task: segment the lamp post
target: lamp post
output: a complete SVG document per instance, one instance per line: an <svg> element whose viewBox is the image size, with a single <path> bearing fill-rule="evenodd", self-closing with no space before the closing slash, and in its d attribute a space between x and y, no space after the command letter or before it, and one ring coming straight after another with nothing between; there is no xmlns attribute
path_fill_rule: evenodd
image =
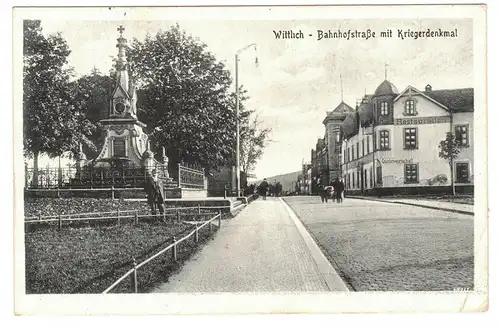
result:
<svg viewBox="0 0 500 330"><path fill-rule="evenodd" d="M236 179L237 193L237 197L240 197L240 137L239 116L239 95L238 74L238 70L239 54L253 46L255 51L257 47L255 43L252 43L242 48L235 53L235 86L236 108ZM259 63L256 56L255 62L256 66Z"/></svg>

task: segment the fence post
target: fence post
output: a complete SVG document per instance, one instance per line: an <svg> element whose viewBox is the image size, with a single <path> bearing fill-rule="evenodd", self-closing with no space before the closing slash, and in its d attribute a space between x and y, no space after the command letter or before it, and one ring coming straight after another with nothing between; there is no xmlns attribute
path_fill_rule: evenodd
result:
<svg viewBox="0 0 500 330"><path fill-rule="evenodd" d="M181 188L181 168L180 166L182 165L178 164L178 188Z"/></svg>
<svg viewBox="0 0 500 330"><path fill-rule="evenodd" d="M199 205L198 203L198 213L200 216L201 212L200 203Z"/></svg>
<svg viewBox="0 0 500 330"><path fill-rule="evenodd" d="M62 228L62 216L63 215L59 214L58 223L58 229L61 230Z"/></svg>
<svg viewBox="0 0 500 330"><path fill-rule="evenodd" d="M115 198L114 188L114 184L113 182L111 189L111 199L114 200ZM113 180L114 182L114 179Z"/></svg>
<svg viewBox="0 0 500 330"><path fill-rule="evenodd" d="M195 231L195 242L198 243L199 241L199 235L198 224L196 221L195 226L196 226Z"/></svg>
<svg viewBox="0 0 500 330"><path fill-rule="evenodd" d="M29 164L25 163L25 188L28 188L29 183L29 179L27 178L29 178L28 169L28 165Z"/></svg>
<svg viewBox="0 0 500 330"><path fill-rule="evenodd" d="M138 222L138 210L135 210L134 221L134 222L137 226Z"/></svg>
<svg viewBox="0 0 500 330"><path fill-rule="evenodd" d="M118 210L116 211L117 217L117 225L120 225L120 211Z"/></svg>
<svg viewBox="0 0 500 330"><path fill-rule="evenodd" d="M68 172L69 188L71 189L72 178L71 175L71 166L72 165L68 164Z"/></svg>
<svg viewBox="0 0 500 330"><path fill-rule="evenodd" d="M209 220L209 231L211 234L213 230L212 225L212 220Z"/></svg>
<svg viewBox="0 0 500 330"><path fill-rule="evenodd" d="M133 266L134 270L132 280L132 288L134 292L134 293L138 293L138 286L137 269L137 264L135 258L133 258Z"/></svg>
<svg viewBox="0 0 500 330"><path fill-rule="evenodd" d="M181 222L180 218L181 219L180 215L180 211L178 208L177 213L177 222L180 223Z"/></svg>
<svg viewBox="0 0 500 330"><path fill-rule="evenodd" d="M219 209L218 220L218 229L220 229L221 225L221 212Z"/></svg>
<svg viewBox="0 0 500 330"><path fill-rule="evenodd" d="M172 250L172 257L174 262L178 261L177 260L177 247L176 238L177 237L173 236L173 245L174 243Z"/></svg>

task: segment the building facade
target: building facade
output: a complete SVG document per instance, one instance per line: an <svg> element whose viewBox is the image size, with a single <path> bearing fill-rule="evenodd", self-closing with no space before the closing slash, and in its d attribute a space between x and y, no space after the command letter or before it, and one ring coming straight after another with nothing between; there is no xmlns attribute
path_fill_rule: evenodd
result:
<svg viewBox="0 0 500 330"><path fill-rule="evenodd" d="M348 115L356 111L344 102L341 102L334 110L326 112L326 116L323 122L325 129L325 133L323 138L318 139L315 149L311 150L311 162L312 166L311 177L312 181L311 188L312 193L318 193L318 186L324 186L328 185L337 177L342 177L342 123Z"/></svg>
<svg viewBox="0 0 500 330"><path fill-rule="evenodd" d="M378 87L373 94L364 96L360 104L356 106L356 110L348 113L341 125L342 152L341 157L341 175L345 183L347 192L353 194L413 194L450 191L452 174L448 161L439 157L439 142L445 139L447 132L453 132L460 145L460 153L453 163L454 179L457 192L473 192L474 177L473 173L473 117L474 113L473 88L462 89L434 90L428 84L422 92L413 86L408 86L401 92L391 83L385 79Z"/></svg>

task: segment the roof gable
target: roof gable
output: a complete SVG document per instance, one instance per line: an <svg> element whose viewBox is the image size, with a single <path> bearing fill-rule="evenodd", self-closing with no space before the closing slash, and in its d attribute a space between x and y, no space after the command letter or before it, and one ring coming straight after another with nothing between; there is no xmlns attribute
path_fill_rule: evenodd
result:
<svg viewBox="0 0 500 330"><path fill-rule="evenodd" d="M394 99L394 103L395 102L403 96L406 95L414 95L412 94L418 95L423 97L446 110L449 110L448 107L429 96L421 92L417 89L414 87L409 85Z"/></svg>

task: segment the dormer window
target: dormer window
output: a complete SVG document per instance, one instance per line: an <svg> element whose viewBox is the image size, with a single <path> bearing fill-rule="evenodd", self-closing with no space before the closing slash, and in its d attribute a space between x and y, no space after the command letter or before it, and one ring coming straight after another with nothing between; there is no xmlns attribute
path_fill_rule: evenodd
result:
<svg viewBox="0 0 500 330"><path fill-rule="evenodd" d="M414 100L410 99L405 101L405 113L403 114L407 115L412 116L416 115L415 102Z"/></svg>
<svg viewBox="0 0 500 330"><path fill-rule="evenodd" d="M387 116L389 112L388 111L388 102L384 101L383 100L380 104L380 114L383 116Z"/></svg>

